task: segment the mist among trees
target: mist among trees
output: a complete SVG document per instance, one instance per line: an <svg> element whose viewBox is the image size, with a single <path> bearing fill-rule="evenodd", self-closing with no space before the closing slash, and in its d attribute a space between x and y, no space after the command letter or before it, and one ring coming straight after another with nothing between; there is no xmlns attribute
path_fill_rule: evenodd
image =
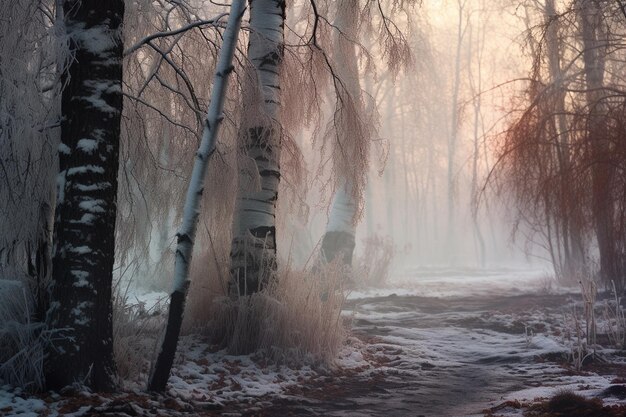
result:
<svg viewBox="0 0 626 417"><path fill-rule="evenodd" d="M603 0L340 0L126 1L64 0L5 0L0 9L0 415L172 415L330 415L545 416L617 416L624 412L626 325L622 299L626 290L626 133L626 2Z"/></svg>

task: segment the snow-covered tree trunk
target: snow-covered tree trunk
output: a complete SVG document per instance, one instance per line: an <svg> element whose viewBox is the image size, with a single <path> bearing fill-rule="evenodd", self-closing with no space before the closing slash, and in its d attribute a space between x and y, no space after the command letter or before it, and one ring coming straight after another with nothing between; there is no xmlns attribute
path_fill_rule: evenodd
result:
<svg viewBox="0 0 626 417"><path fill-rule="evenodd" d="M227 88L229 76L233 69L232 63L237 43L241 22L245 8L245 0L233 0L222 46L218 60L210 104L205 121L201 143L197 152L191 178L187 191L182 224L177 234L177 246L176 250L173 289L171 294L167 325L161 348L149 382L148 389L152 391L161 391L165 390L173 362L176 350L184 313L185 302L190 282L189 273L196 234L201 202L209 159L215 148L216 139L223 116L223 109Z"/></svg>
<svg viewBox="0 0 626 417"><path fill-rule="evenodd" d="M335 192L331 206L327 227L322 242L321 250L324 259L327 263L339 258L345 265L351 265L355 246L356 220L358 208L352 181L347 175L343 175ZM338 93L343 101L352 101L354 109L360 109L361 99L361 90L359 80L358 65L354 41L357 42L357 22L358 0L347 0L337 3L337 15L334 23L336 28L333 39L337 75L341 81L342 87ZM338 136L346 136L355 132L348 132L349 126L338 126ZM342 175L341 169L338 175Z"/></svg>
<svg viewBox="0 0 626 417"><path fill-rule="evenodd" d="M231 296L248 295L258 291L265 286L276 268L276 206L280 176L281 129L279 112L280 104L280 76L284 45L285 0L250 0L250 35L248 49L248 57L253 69L252 80L246 83L244 89L244 115L240 132L240 143L243 159L240 170L240 181L233 227L233 238L231 250L231 280L229 289Z"/></svg>
<svg viewBox="0 0 626 417"><path fill-rule="evenodd" d="M57 389L78 382L98 391L111 390L115 384L115 368L113 359L111 286L114 257L114 242L120 126L122 107L122 50L121 26L124 14L124 0L66 0L63 5L66 31L73 56L64 74L65 86L62 97L61 143L59 147L59 173L57 177L57 203L54 227L51 299L48 315L48 325L59 332L48 352L45 369L46 383L49 389Z"/></svg>

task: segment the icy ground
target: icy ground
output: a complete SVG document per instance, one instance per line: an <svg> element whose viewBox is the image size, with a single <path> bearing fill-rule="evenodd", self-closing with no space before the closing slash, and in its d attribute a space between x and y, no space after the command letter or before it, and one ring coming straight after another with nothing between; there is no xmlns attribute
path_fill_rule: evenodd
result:
<svg viewBox="0 0 626 417"><path fill-rule="evenodd" d="M149 396L138 391L105 397L84 393L68 397L45 395L29 399L18 391L0 388L0 415L74 415L147 416L151 415L302 416L417 416L439 417L492 416L521 417L523 410L514 405L549 397L560 390L568 389L588 397L602 397L605 404L626 404L626 400L609 395L605 391L609 386L626 383L626 359L615 350L603 349L598 352L604 362L596 361L578 373L569 365L571 346L575 339L568 319L581 297L550 285L545 272L504 269L485 271L423 269L409 271L392 282L389 288L352 292L343 316L352 323L352 334L333 369L292 368L267 364L261 356L231 356L211 350L201 338L184 338L167 396Z"/></svg>

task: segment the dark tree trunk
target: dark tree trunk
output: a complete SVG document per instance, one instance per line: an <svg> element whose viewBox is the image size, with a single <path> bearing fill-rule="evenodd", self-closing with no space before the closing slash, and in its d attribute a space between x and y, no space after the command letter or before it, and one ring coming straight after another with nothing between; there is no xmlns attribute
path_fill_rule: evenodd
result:
<svg viewBox="0 0 626 417"><path fill-rule="evenodd" d="M148 384L148 391L163 392L166 388L175 356L176 351L184 314L185 302L188 290L189 282L187 281L181 291L175 291L171 293L166 330L156 363Z"/></svg>
<svg viewBox="0 0 626 417"><path fill-rule="evenodd" d="M606 125L606 106L604 102L604 71L605 63L602 24L602 14L599 3L595 0L581 0L581 25L584 50L583 55L589 112L588 117L588 140L592 165L592 210L593 220L600 256L600 274L604 282L608 285L612 280L616 280L617 287L621 290L622 283L618 280L619 270L616 257L616 240L614 234L614 202L612 196L612 191L615 169L610 160L610 142Z"/></svg>
<svg viewBox="0 0 626 417"><path fill-rule="evenodd" d="M49 300L47 296L47 292L50 282L51 257L50 250L52 221L51 216L52 214L49 203L42 203L40 207L40 214L34 252L29 243L28 246L28 271L33 280L32 291L35 297L35 304L34 319L39 322L44 322L47 311L49 307Z"/></svg>
<svg viewBox="0 0 626 417"><path fill-rule="evenodd" d="M339 259L343 265L351 266L352 264L355 245L355 237L353 234L343 231L329 231L325 233L322 241L321 252L324 256L324 260L329 263L337 259Z"/></svg>
<svg viewBox="0 0 626 417"><path fill-rule="evenodd" d="M122 50L121 26L124 13L124 0L66 0L63 5L65 26L73 56L64 75L66 86L62 95L62 116L59 173L57 179L57 205L54 226L51 299L47 320L51 329L56 330L53 345L49 347L45 367L46 384L49 389L59 389L74 383L81 383L96 391L108 391L114 388L116 375L113 354L112 327L112 272L114 261L114 241L121 113L122 109Z"/></svg>

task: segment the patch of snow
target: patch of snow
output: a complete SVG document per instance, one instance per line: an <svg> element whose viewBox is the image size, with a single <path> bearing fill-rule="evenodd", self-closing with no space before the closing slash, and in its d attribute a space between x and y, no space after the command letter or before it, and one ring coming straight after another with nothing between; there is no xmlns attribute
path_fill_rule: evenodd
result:
<svg viewBox="0 0 626 417"><path fill-rule="evenodd" d="M83 166L82 166L71 168L67 170L67 174L68 176L72 176L77 174L92 173L100 174L104 174L105 171L103 167L99 166L89 165L85 165Z"/></svg>
<svg viewBox="0 0 626 417"><path fill-rule="evenodd" d="M63 154L67 155L71 154L71 150L68 146L61 142L58 147L58 152Z"/></svg>
<svg viewBox="0 0 626 417"><path fill-rule="evenodd" d="M169 386L169 394L188 401L203 401L208 397L219 403L226 403L231 402L244 403L268 395L278 395L282 393L289 387L297 385L305 378L309 378L317 374L308 366L304 366L299 369L294 369L280 365L260 366L248 355L235 356L227 354L225 350L212 353L207 345L192 337L188 337L181 340L182 363L174 366Z"/></svg>
<svg viewBox="0 0 626 417"><path fill-rule="evenodd" d="M88 276L89 278L89 273L86 271L76 270L72 270L71 273L76 279L73 285L75 287L79 288L88 287L92 285L87 280Z"/></svg>
<svg viewBox="0 0 626 417"><path fill-rule="evenodd" d="M94 221L96 217L92 214L88 213L84 214L83 214L81 218L78 222L81 223L89 225L93 224L93 220Z"/></svg>
<svg viewBox="0 0 626 417"><path fill-rule="evenodd" d="M78 23L70 20L66 24L67 31L80 47L95 55L107 56L106 52L115 48L116 44L115 38L117 34L109 29L106 25L96 25L86 29L83 22Z"/></svg>
<svg viewBox="0 0 626 417"><path fill-rule="evenodd" d="M441 297L449 298L456 297L487 296L518 295L550 292L555 293L570 293L571 289L558 287L551 276L551 273L544 269L509 269L505 268L483 269L420 268L413 268L397 274L391 279L389 285L384 288L372 288L360 289L352 292L348 295L348 299L357 299L379 297L387 297L391 295L408 296Z"/></svg>
<svg viewBox="0 0 626 417"><path fill-rule="evenodd" d="M79 208L90 213L104 213L105 209L102 206L107 204L104 200L100 199L87 199L79 203Z"/></svg>
<svg viewBox="0 0 626 417"><path fill-rule="evenodd" d="M98 141L94 139L85 138L81 138L77 143L77 148L85 153L91 154L92 153L97 149L98 145Z"/></svg>
<svg viewBox="0 0 626 417"><path fill-rule="evenodd" d="M21 391L19 389L11 390L11 387L7 386L0 386L0 414L2 415L20 417L37 417L43 414L47 410L47 406L43 400L36 398L28 398L21 395Z"/></svg>
<svg viewBox="0 0 626 417"><path fill-rule="evenodd" d="M538 387L528 388L509 393L503 398L507 400L533 401L532 400L549 398L560 392L569 391L585 397L597 397L607 388L611 385L611 379L605 376L593 375L576 375L572 376L566 375L561 376Z"/></svg>
<svg viewBox="0 0 626 417"><path fill-rule="evenodd" d="M70 251L77 254L84 254L91 253L92 251L90 247L86 246L80 246L78 247L70 247Z"/></svg>
<svg viewBox="0 0 626 417"><path fill-rule="evenodd" d="M74 316L74 320L77 325L82 326L88 324L90 320L85 314L83 310L91 306L93 303L84 301L79 303L76 307L71 310L71 315Z"/></svg>
<svg viewBox="0 0 626 417"><path fill-rule="evenodd" d="M80 191L85 192L101 190L104 190L111 187L111 183L109 182L98 182L100 183L90 184L88 185L84 184L78 184L80 183L73 184L73 187Z"/></svg>
<svg viewBox="0 0 626 417"><path fill-rule="evenodd" d="M95 108L104 113L115 114L119 113L119 109L109 105L103 97L103 94L116 94L121 93L121 87L119 83L108 80L87 80L83 82L83 84L88 92L92 93L90 95L78 96L74 97L73 99L85 101Z"/></svg>
<svg viewBox="0 0 626 417"><path fill-rule="evenodd" d="M160 291L142 292L135 290L128 293L128 303L132 304L135 302L142 305L146 311L151 312L156 310L160 310L169 300L169 294L165 292Z"/></svg>

